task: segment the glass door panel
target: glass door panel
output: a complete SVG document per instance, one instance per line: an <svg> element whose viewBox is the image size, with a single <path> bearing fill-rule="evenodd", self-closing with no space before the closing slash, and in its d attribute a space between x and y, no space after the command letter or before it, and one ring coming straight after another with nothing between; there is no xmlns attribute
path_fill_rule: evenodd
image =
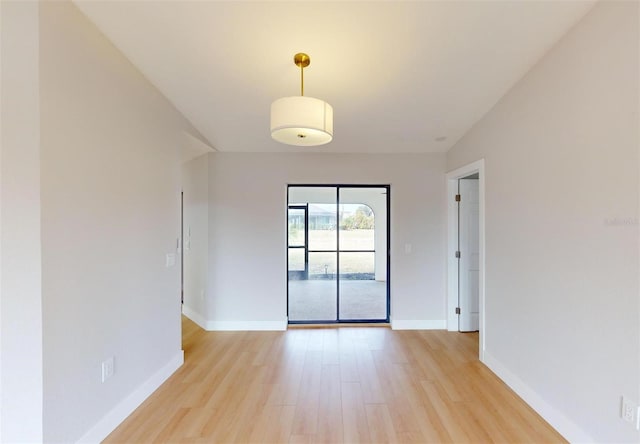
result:
<svg viewBox="0 0 640 444"><path fill-rule="evenodd" d="M289 321L324 321L333 322L337 320L337 276L336 272L337 264L337 258L335 252L309 252L308 279L304 280L289 280Z"/></svg>
<svg viewBox="0 0 640 444"><path fill-rule="evenodd" d="M337 205L337 191L335 187L289 187L289 207L303 207L307 209L306 241L307 245L305 264L306 275L301 279L292 279L291 272L288 284L288 316L290 322L337 322L337 309Z"/></svg>
<svg viewBox="0 0 640 444"><path fill-rule="evenodd" d="M336 208L336 204L309 204L309 249L317 251L336 251L337 239Z"/></svg>
<svg viewBox="0 0 640 444"><path fill-rule="evenodd" d="M381 321L388 320L387 258L388 254L387 223L387 209L388 187L339 187L339 196L339 319L343 321Z"/></svg>
<svg viewBox="0 0 640 444"><path fill-rule="evenodd" d="M387 290L386 281L375 281L375 252L340 252L340 279L339 283L340 309L339 318L344 321L355 320L384 320L387 316Z"/></svg>

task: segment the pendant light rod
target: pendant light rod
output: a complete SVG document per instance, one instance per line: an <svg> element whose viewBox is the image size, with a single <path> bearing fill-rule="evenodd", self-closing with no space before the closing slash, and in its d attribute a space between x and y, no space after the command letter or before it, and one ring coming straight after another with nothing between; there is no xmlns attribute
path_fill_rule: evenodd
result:
<svg viewBox="0 0 640 444"><path fill-rule="evenodd" d="M297 53L294 57L294 62L296 66L300 67L301 71L301 96L304 96L304 68L310 65L310 58L307 54L303 53Z"/></svg>

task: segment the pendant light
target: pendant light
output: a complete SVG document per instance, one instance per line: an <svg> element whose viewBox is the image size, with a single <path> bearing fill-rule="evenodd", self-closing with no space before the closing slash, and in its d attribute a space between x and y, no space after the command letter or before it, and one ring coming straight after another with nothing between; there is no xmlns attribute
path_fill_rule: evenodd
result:
<svg viewBox="0 0 640 444"><path fill-rule="evenodd" d="M271 135L274 140L285 144L299 146L314 146L326 144L332 141L333 135L333 108L327 103L319 99L304 96L304 68L310 65L310 59L308 55L303 53L299 53L294 56L294 64L300 68L301 76L301 96L286 97L275 100L271 106Z"/></svg>

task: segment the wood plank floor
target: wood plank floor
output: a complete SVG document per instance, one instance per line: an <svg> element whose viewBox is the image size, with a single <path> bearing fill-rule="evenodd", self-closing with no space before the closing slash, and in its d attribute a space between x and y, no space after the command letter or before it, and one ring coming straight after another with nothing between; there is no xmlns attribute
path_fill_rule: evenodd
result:
<svg viewBox="0 0 640 444"><path fill-rule="evenodd" d="M330 443L523 442L538 443L565 442L561 436L478 361L478 335L440 331L393 331L387 328L365 327L305 329L291 329L285 332L206 332L183 317L183 345L185 352L185 364L106 439L107 443L183 442L188 443Z"/></svg>

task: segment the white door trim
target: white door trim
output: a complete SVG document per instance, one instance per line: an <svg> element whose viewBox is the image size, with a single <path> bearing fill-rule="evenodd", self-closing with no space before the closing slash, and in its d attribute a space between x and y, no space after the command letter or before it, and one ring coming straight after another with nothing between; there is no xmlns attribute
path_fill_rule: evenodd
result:
<svg viewBox="0 0 640 444"><path fill-rule="evenodd" d="M454 199L458 189L458 179L477 173L479 174L479 276L479 358L483 362L485 346L484 338L485 322L485 182L484 159L477 161L449 172L446 174L447 184L447 200L448 212L447 225L448 229L447 248L447 327L448 331L458 331L458 316L455 312L458 302L458 262L455 255L458 245L458 219L457 204Z"/></svg>

